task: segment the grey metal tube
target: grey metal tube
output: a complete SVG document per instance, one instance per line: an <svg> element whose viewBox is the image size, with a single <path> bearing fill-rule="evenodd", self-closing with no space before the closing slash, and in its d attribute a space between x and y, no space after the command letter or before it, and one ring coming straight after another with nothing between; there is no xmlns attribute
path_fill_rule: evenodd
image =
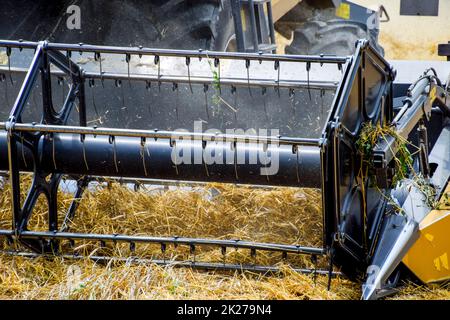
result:
<svg viewBox="0 0 450 320"><path fill-rule="evenodd" d="M143 143L142 139L133 137L115 137L113 141L109 136L98 136L86 135L83 142L78 134L54 134L53 140L48 136L41 137L38 150L40 166L46 171L77 175L87 175L138 178L165 179L184 181L222 182L231 183L321 188L320 148L315 146L299 146L296 152L291 145L280 145L245 143L236 143L221 141L210 141L206 142L190 140L148 139ZM33 162L30 151L19 145L18 150L21 170L31 171ZM6 132L0 132L0 170L8 170L8 163L6 139Z"/></svg>
<svg viewBox="0 0 450 320"><path fill-rule="evenodd" d="M178 56L204 58L233 59L243 59L260 61L272 61L276 60L283 61L301 62L322 63L342 64L347 62L350 57L344 56L303 55L267 54L236 52L222 52L203 50L189 50L167 49L160 49L133 47L102 46L85 44L47 43L47 49L61 51L88 52L96 53L94 52L117 54L148 55L169 56ZM0 47L4 47L28 49L33 49L37 47L39 43L35 42L20 41L4 40L0 40Z"/></svg>

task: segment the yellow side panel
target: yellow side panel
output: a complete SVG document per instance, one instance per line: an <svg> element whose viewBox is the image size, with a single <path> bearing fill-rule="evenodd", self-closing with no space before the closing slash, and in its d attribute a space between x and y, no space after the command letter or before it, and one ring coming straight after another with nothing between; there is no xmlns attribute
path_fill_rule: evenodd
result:
<svg viewBox="0 0 450 320"><path fill-rule="evenodd" d="M439 210L432 210L420 224L420 237L403 259L404 264L422 281L426 283L438 282L450 279L450 208L448 200L448 196L450 193L450 184L449 184L441 200Z"/></svg>
<svg viewBox="0 0 450 320"><path fill-rule="evenodd" d="M336 16L346 20L350 19L350 15L351 9L349 4L347 3L341 3L336 9Z"/></svg>

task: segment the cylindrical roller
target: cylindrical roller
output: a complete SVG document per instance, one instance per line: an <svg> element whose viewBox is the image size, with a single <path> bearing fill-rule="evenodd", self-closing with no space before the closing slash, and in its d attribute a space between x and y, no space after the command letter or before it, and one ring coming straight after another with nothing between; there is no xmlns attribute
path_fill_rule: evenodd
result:
<svg viewBox="0 0 450 320"><path fill-rule="evenodd" d="M52 138L43 135L39 142L38 152L40 165L45 171L65 174L176 180L185 181L195 181L284 186L309 187L319 188L321 184L320 149L314 146L303 146L279 145L267 143L234 143L230 141L206 141L155 139L145 139L131 137L85 136L84 138L74 134L54 134ZM33 162L30 151L20 145L18 148L20 168L27 171L31 170ZM8 170L6 133L0 133L0 170Z"/></svg>

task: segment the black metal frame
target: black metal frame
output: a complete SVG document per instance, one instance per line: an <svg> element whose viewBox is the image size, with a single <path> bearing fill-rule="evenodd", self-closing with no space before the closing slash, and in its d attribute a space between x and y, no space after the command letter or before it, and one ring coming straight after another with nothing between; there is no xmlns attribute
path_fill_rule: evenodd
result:
<svg viewBox="0 0 450 320"><path fill-rule="evenodd" d="M60 239L75 239L118 242L128 242L132 248L136 242L160 243L163 249L168 244L189 246L195 252L195 246L212 245L221 247L224 253L228 247L250 249L253 255L257 250L281 252L284 256L289 253L317 255L331 254L331 262L343 267L346 273L350 275L363 270L376 240L376 235L385 206L385 200L379 198L374 200L374 216L370 223L360 216L364 214L361 207L357 208L348 196L358 192L357 172L360 166L355 161L349 166L343 163L343 157L358 159L354 144L363 123L369 121L387 123L392 120L392 82L395 75L386 61L364 41L356 43L356 54L351 57L319 56L296 56L265 54L212 52L159 49L110 47L85 45L54 44L45 42L0 41L0 46L8 48L23 48L36 49L34 58L7 122L0 125L7 131L10 181L12 189L13 230L0 230L0 236L20 241L37 253L58 252ZM86 106L84 102L84 83L89 78L70 58L72 52L93 52L97 58L103 53L125 54L128 62L130 55L152 55L159 61L161 56L214 59L215 63L220 63L220 59L239 59L247 61L273 61L276 67L283 61L306 63L308 73L312 64L335 64L342 70L343 80L338 87L330 114L321 139L309 139L286 137L266 137L282 145L290 145L296 153L299 146L317 146L320 150L321 179L324 225L324 240L322 248L314 248L276 244L262 244L239 241L181 238L166 238L81 234L68 233L66 223L59 229L57 218L56 194L63 172L56 172L51 166L44 167L34 164L34 181L23 206L20 200L20 172L19 145L26 145L31 151L34 158L38 158L38 142L43 136L51 140L54 135L68 133L79 135L82 141L88 135L113 137L122 136L146 139L170 138L171 132L101 128L90 128L86 126ZM21 124L21 116L39 71L41 75L44 111L41 124ZM50 63L55 65L72 80L72 85L62 109L59 113L54 110L51 101ZM45 194L49 204L49 232L27 231L27 223L39 194ZM89 177L75 176L79 181L75 199L66 216L66 221L73 219L78 200L89 182ZM78 127L65 125L68 117L76 99L80 112ZM261 137L223 136L229 141L259 142ZM373 93L366 90L367 85L374 76L376 80L372 85L380 89L371 98L365 96ZM371 233L360 240L357 235L369 228ZM204 141L205 135L197 136L189 132L188 137ZM368 102L373 103L373 108L368 112ZM347 170L345 177L339 175L343 170ZM115 75L127 79L131 75ZM350 153L345 155L344 144ZM351 114L358 114L355 120Z"/></svg>
<svg viewBox="0 0 450 320"><path fill-rule="evenodd" d="M43 102L42 123L61 125L65 125L74 106L75 99L79 99L79 120L80 126L86 126L86 112L84 100L84 82L82 78L80 68L75 64L68 61L66 57L57 51L48 50L46 41L36 45L36 52L19 95L10 114L8 121L9 127L7 135L10 179L12 190L12 201L13 227L16 236L27 229L27 225L34 207L40 195L45 195L48 205L49 231L54 232L58 230L57 205L57 193L62 174L45 171L39 164L37 151L42 132L24 132L18 133L11 129L15 123L20 122L28 98L40 72L41 76ZM54 64L70 76L72 83L71 87L63 106L59 112L54 109L52 101L52 92L50 76L50 64ZM33 181L27 196L22 206L20 198L20 173L18 151L17 147L20 143L27 146L32 152L34 168ZM31 240L24 240L23 243L34 250L42 250L43 244L46 251L51 250L52 241L44 244Z"/></svg>
<svg viewBox="0 0 450 320"><path fill-rule="evenodd" d="M231 6L235 29L235 33L237 48L238 52L276 52L276 45L274 25L272 11L271 0L231 0ZM249 28L243 27L247 25L249 21Z"/></svg>
<svg viewBox="0 0 450 320"><path fill-rule="evenodd" d="M377 242L377 236L387 204L386 198L380 194L374 199L368 198L369 181L362 191L358 174L361 167L360 155L356 148L356 142L363 124L368 122L386 125L390 124L393 117L392 92L392 84L395 77L395 72L386 60L363 39L356 44L356 52L350 65L344 72L344 81L340 86L322 138L323 144L322 170L324 178L322 191L323 197L325 236L325 243L330 250L335 264L339 265L346 275L355 278L365 273L367 266ZM370 79L374 77L380 77L373 87L378 89L375 95L371 97Z"/></svg>

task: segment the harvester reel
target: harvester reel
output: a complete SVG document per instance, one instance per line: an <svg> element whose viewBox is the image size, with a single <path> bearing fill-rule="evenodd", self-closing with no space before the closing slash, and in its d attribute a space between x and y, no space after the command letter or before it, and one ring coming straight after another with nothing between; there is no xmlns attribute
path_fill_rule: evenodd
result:
<svg viewBox="0 0 450 320"><path fill-rule="evenodd" d="M295 254L330 257L330 269L322 270L293 266L298 272L333 274L333 264L350 278L359 279L377 255L379 240L387 220L386 213L391 186L381 180L363 179L361 173L368 169L356 144L365 125L392 126L394 119L392 84L396 74L383 57L364 40L357 41L354 56L285 55L137 48L132 48L17 41L0 41L8 56L8 66L2 69L7 104L12 101L11 94L17 95L14 105L2 104L0 111L3 120L0 124L0 169L8 174L11 186L13 219L11 230L0 230L0 236L22 243L32 251L10 253L26 255L45 254L68 255L60 249L67 240L72 247L74 242L128 243L132 258L137 245L143 243L159 245L164 255L168 245L187 247L195 258L191 261L178 261L176 265L212 269L248 269L261 272L278 271L276 266L199 262L195 260L196 247L219 247L223 255L230 249L249 250L253 258L257 251L278 252L282 258ZM70 222L77 218L76 211L79 201L90 182L111 179L136 183L154 183L164 181L199 183L218 182L248 185L320 188L322 192L323 222L323 242L321 247L310 247L297 244L278 244L226 239L210 239L169 236L165 237L69 232ZM75 196L63 221L58 221L57 194L62 177L76 181ZM426 97L415 94L410 99L411 107L395 118L395 122L407 137L422 117L416 99ZM42 193L48 201L48 231L28 230L27 225L37 200ZM373 154L382 159L376 173L389 179L394 155L379 144ZM26 199L21 201L20 174L32 171L33 181ZM163 264L171 262L164 259L152 262ZM111 259L106 256L95 256L96 260ZM204 128L195 128L197 119Z"/></svg>

